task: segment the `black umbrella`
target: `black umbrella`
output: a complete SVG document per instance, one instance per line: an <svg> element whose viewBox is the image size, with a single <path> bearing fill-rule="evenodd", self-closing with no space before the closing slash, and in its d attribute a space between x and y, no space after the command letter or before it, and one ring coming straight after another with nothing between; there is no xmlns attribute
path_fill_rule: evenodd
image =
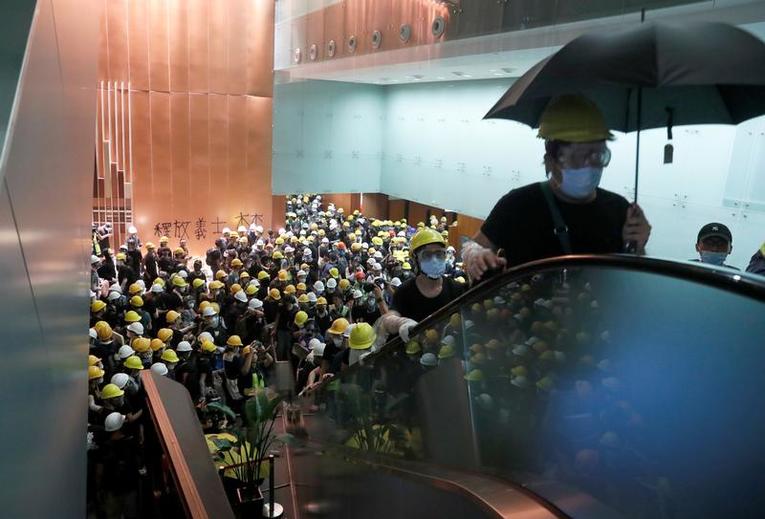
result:
<svg viewBox="0 0 765 519"><path fill-rule="evenodd" d="M547 104L554 97L565 94L584 94L599 105L611 129L623 132L638 131L637 145L639 158L640 130L667 126L670 140L672 125L707 124L736 124L765 113L765 43L749 33L731 25L709 22L683 24L654 22L615 32L586 34L573 40L556 53L536 65L515 82L485 117L515 120L536 128ZM635 200L637 200L639 164L638 157L635 175Z"/></svg>

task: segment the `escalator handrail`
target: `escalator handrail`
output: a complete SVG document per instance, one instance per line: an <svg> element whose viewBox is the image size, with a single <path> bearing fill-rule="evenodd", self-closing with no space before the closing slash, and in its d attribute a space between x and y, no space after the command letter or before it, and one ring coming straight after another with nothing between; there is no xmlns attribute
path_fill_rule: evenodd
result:
<svg viewBox="0 0 765 519"><path fill-rule="evenodd" d="M494 289L500 285L523 276L550 270L579 267L592 267L621 268L626 270L664 275L695 282L736 293L765 302L765 277L759 276L722 267L715 267L700 263L690 262L680 262L672 260L617 254L613 255L571 255L539 260L513 267L479 283L451 302L427 317L410 331L410 336L415 336L458 310L467 302ZM395 336L377 351L370 354L363 363L367 365L376 357L389 353L402 345L401 337ZM350 375L363 367L360 363L350 367L341 374L344 376ZM322 391L333 379L323 381L317 390Z"/></svg>

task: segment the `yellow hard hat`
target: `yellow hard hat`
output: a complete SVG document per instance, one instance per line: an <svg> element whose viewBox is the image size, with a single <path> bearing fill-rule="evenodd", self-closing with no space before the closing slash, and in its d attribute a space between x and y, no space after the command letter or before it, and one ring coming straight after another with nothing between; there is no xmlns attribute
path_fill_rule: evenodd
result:
<svg viewBox="0 0 765 519"><path fill-rule="evenodd" d="M150 341L150 347L153 352L156 352L164 348L165 348L165 344L162 340L158 338L155 338Z"/></svg>
<svg viewBox="0 0 765 519"><path fill-rule="evenodd" d="M159 277L158 277L151 283L153 284L157 284L163 286L161 287L165 287L166 283L166 282L163 278Z"/></svg>
<svg viewBox="0 0 765 519"><path fill-rule="evenodd" d="M215 275L215 279L218 280L225 279L227 275L225 271L221 270L218 270Z"/></svg>
<svg viewBox="0 0 765 519"><path fill-rule="evenodd" d="M308 303L309 301L308 295L307 294L303 294L298 298L298 302L301 303Z"/></svg>
<svg viewBox="0 0 765 519"><path fill-rule="evenodd" d="M173 286L181 288L185 287L188 285L186 281L183 277L179 276L175 276L173 279Z"/></svg>
<svg viewBox="0 0 765 519"><path fill-rule="evenodd" d="M151 242L147 242L145 245L146 249L148 250L152 250L156 248L154 244Z"/></svg>
<svg viewBox="0 0 765 519"><path fill-rule="evenodd" d="M242 346L243 344L241 339L239 335L231 335L227 340L226 344L229 346Z"/></svg>
<svg viewBox="0 0 765 519"><path fill-rule="evenodd" d="M281 295L279 289L275 288L272 288L269 292L269 296L274 300L279 300L281 299Z"/></svg>
<svg viewBox="0 0 765 519"><path fill-rule="evenodd" d="M171 310L167 312L166 317L166 322L170 324L174 323L180 316L180 315L177 311Z"/></svg>
<svg viewBox="0 0 765 519"><path fill-rule="evenodd" d="M88 365L89 367L94 366L99 363L102 360L94 355L89 355L88 358Z"/></svg>
<svg viewBox="0 0 765 519"><path fill-rule="evenodd" d="M406 343L405 352L409 355L414 355L420 352L422 349L420 345L417 341L414 340L410 340L410 341Z"/></svg>
<svg viewBox="0 0 765 519"><path fill-rule="evenodd" d="M284 259L284 256L282 252L277 250L273 252L272 257L275 260L280 260Z"/></svg>
<svg viewBox="0 0 765 519"><path fill-rule="evenodd" d="M296 285L296 289L299 290L306 291L307 289L306 284L302 282Z"/></svg>
<svg viewBox="0 0 765 519"><path fill-rule="evenodd" d="M216 351L216 347L214 343L210 341L204 341L201 346L201 349L206 352L211 353Z"/></svg>
<svg viewBox="0 0 765 519"><path fill-rule="evenodd" d="M341 335L345 332L349 325L349 321L344 318L337 318L332 324L329 330L328 330L330 334Z"/></svg>
<svg viewBox="0 0 765 519"><path fill-rule="evenodd" d="M138 356L133 355L129 357L125 360L123 364L125 368L132 369L136 369L140 370L143 369L143 364ZM103 396L103 390L102 392L102 398ZM114 396L120 396L119 394Z"/></svg>
<svg viewBox="0 0 765 519"><path fill-rule="evenodd" d="M541 116L538 137L548 140L571 142L587 142L607 140L613 139L613 134L609 131L604 117L601 111L594 102L580 95L563 95L550 101Z"/></svg>
<svg viewBox="0 0 765 519"><path fill-rule="evenodd" d="M106 400L122 396L124 395L124 390L120 389L117 385L113 384L107 384L101 392L101 398ZM134 356L127 359L129 360L132 358L136 359L140 363L140 359ZM132 369L138 369L137 367Z"/></svg>
<svg viewBox="0 0 765 519"><path fill-rule="evenodd" d="M288 272L285 270L280 270L278 273L278 280L281 281L287 281L289 276L288 277Z"/></svg>
<svg viewBox="0 0 765 519"><path fill-rule="evenodd" d="M324 237L326 235L326 231L324 229L320 229L318 232L318 234L320 237Z"/></svg>
<svg viewBox="0 0 765 519"><path fill-rule="evenodd" d="M453 357L455 353L454 347L450 344L445 344L441 346L441 347L438 353L438 358L443 359Z"/></svg>
<svg viewBox="0 0 765 519"><path fill-rule="evenodd" d="M157 338L161 340L163 342L168 342L173 336L173 332L171 329L167 328L163 328L157 331Z"/></svg>
<svg viewBox="0 0 765 519"><path fill-rule="evenodd" d="M161 360L162 360L169 363L175 363L179 362L180 359L178 358L177 354L174 350L168 349L163 352L161 356Z"/></svg>
<svg viewBox="0 0 765 519"><path fill-rule="evenodd" d="M205 280L201 278L195 278L192 282L192 286L194 289L198 289L203 286L204 286L205 282Z"/></svg>
<svg viewBox="0 0 765 519"><path fill-rule="evenodd" d="M141 286L136 283L134 283L129 286L128 291L130 295L134 295L138 294L142 292L142 290Z"/></svg>
<svg viewBox="0 0 765 519"><path fill-rule="evenodd" d="M127 312L126 313L124 319L126 323L140 322L141 318L136 311L131 310Z"/></svg>
<svg viewBox="0 0 765 519"><path fill-rule="evenodd" d="M230 293L233 295L242 290L242 286L237 283L235 283L231 285L230 289Z"/></svg>
<svg viewBox="0 0 765 519"><path fill-rule="evenodd" d="M164 244L169 242L169 238L166 236L162 236L159 241L160 244Z"/></svg>
<svg viewBox="0 0 765 519"><path fill-rule="evenodd" d="M257 293L258 289L255 285L251 284L246 287L245 291L246 295L251 296L255 295Z"/></svg>
<svg viewBox="0 0 765 519"><path fill-rule="evenodd" d="M445 242L443 236L438 232L429 228L424 228L415 234L411 241L410 248L412 254L422 247L431 244L438 244L445 247Z"/></svg>
<svg viewBox="0 0 765 519"><path fill-rule="evenodd" d="M350 286L350 281L344 278L339 281L339 285L338 285L341 291L343 291L347 290Z"/></svg>
<svg viewBox="0 0 765 519"><path fill-rule="evenodd" d="M92 380L102 378L104 374L104 372L102 369L95 365L91 365L88 369L88 376L89 380Z"/></svg>
<svg viewBox="0 0 765 519"><path fill-rule="evenodd" d="M105 308L106 308L106 303L100 300L95 300L91 305L91 312L94 313L101 311Z"/></svg>
<svg viewBox="0 0 765 519"><path fill-rule="evenodd" d="M242 261L238 258L234 258L231 262L231 266L234 267L239 267L243 266L243 265Z"/></svg>
<svg viewBox="0 0 765 519"><path fill-rule="evenodd" d="M284 290L284 293L288 295L291 295L295 293L296 291L296 289L294 285L287 285Z"/></svg>
<svg viewBox="0 0 765 519"><path fill-rule="evenodd" d="M371 247L368 249L368 253L371 257L371 255L375 254L376 250L375 248Z"/></svg>
<svg viewBox="0 0 765 519"><path fill-rule="evenodd" d="M209 287L211 290L215 290L223 288L225 285L221 281L217 280L212 280L214 281L210 282Z"/></svg>
<svg viewBox="0 0 765 519"><path fill-rule="evenodd" d="M306 323L308 319L308 315L305 311L300 311L295 314L294 322L297 326L301 327Z"/></svg>
<svg viewBox="0 0 765 519"><path fill-rule="evenodd" d="M276 239L275 242L276 245L279 246L284 244L284 239L280 237Z"/></svg>
<svg viewBox="0 0 765 519"><path fill-rule="evenodd" d="M358 252L361 250L362 246L362 244L358 242L355 242L351 244L351 248L352 252Z"/></svg>
<svg viewBox="0 0 765 519"><path fill-rule="evenodd" d="M329 271L329 273L331 277L336 279L340 277L340 273L338 268L334 267L332 267Z"/></svg>
<svg viewBox="0 0 765 519"><path fill-rule="evenodd" d="M478 369L474 369L464 376L465 380L475 382L482 381L484 378L483 372Z"/></svg>
<svg viewBox="0 0 765 519"><path fill-rule="evenodd" d="M103 321L99 321L96 328L97 335L100 341L107 341L111 339L113 332L111 326L107 323Z"/></svg>
<svg viewBox="0 0 765 519"><path fill-rule="evenodd" d="M460 284L465 284L466 282L465 278L462 276L458 276L460 277L455 278L455 282L459 283Z"/></svg>
<svg viewBox="0 0 765 519"><path fill-rule="evenodd" d="M209 307L211 304L210 302L205 300L205 301L200 302L198 309L199 313L201 313L203 312L205 308Z"/></svg>
<svg viewBox="0 0 765 519"><path fill-rule="evenodd" d="M402 266L402 269L405 270L411 270L411 267L410 263L406 262L404 262Z"/></svg>
<svg viewBox="0 0 765 519"><path fill-rule="evenodd" d="M264 281L262 280L266 279L270 278L270 275L265 271L262 270L258 273L257 278L260 281Z"/></svg>
<svg viewBox="0 0 765 519"><path fill-rule="evenodd" d="M251 277L249 273L246 271L242 271L239 276L240 276L240 279L248 279Z"/></svg>
<svg viewBox="0 0 765 519"><path fill-rule="evenodd" d="M369 349L376 340L376 334L373 328L370 324L362 322L355 325L351 332L349 342L349 348L357 350Z"/></svg>
<svg viewBox="0 0 765 519"><path fill-rule="evenodd" d="M136 307L142 307L144 303L142 298L140 296L136 295L131 298L130 301L131 306Z"/></svg>
<svg viewBox="0 0 765 519"><path fill-rule="evenodd" d="M322 296L317 299L317 305L327 305L328 303L326 299Z"/></svg>
<svg viewBox="0 0 765 519"><path fill-rule="evenodd" d="M151 340L147 338L139 337L134 339L131 345L132 349L139 353L145 353L151 349Z"/></svg>
<svg viewBox="0 0 765 519"><path fill-rule="evenodd" d="M125 261L126 259L126 254L121 252L116 254L116 260L121 261Z"/></svg>

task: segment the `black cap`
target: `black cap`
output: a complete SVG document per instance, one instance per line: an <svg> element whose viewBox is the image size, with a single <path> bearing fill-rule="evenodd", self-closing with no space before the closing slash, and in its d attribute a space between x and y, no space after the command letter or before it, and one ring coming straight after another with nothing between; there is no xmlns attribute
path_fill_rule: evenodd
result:
<svg viewBox="0 0 765 519"><path fill-rule="evenodd" d="M732 243L732 234L728 227L720 223L709 223L703 227L699 232L697 242L700 242L711 237L719 237L725 239L728 243Z"/></svg>

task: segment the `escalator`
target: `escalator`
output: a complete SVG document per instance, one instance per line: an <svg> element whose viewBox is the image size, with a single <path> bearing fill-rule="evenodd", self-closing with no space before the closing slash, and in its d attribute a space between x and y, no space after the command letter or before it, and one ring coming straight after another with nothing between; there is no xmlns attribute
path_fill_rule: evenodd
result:
<svg viewBox="0 0 765 519"><path fill-rule="evenodd" d="M524 265L481 284L416 327L416 341L405 345L397 338L300 401L289 420L303 438L291 454L297 505L308 517L534 517L641 518L757 517L765 506L765 346L765 283L745 275L706 266L627 257L566 257Z"/></svg>

